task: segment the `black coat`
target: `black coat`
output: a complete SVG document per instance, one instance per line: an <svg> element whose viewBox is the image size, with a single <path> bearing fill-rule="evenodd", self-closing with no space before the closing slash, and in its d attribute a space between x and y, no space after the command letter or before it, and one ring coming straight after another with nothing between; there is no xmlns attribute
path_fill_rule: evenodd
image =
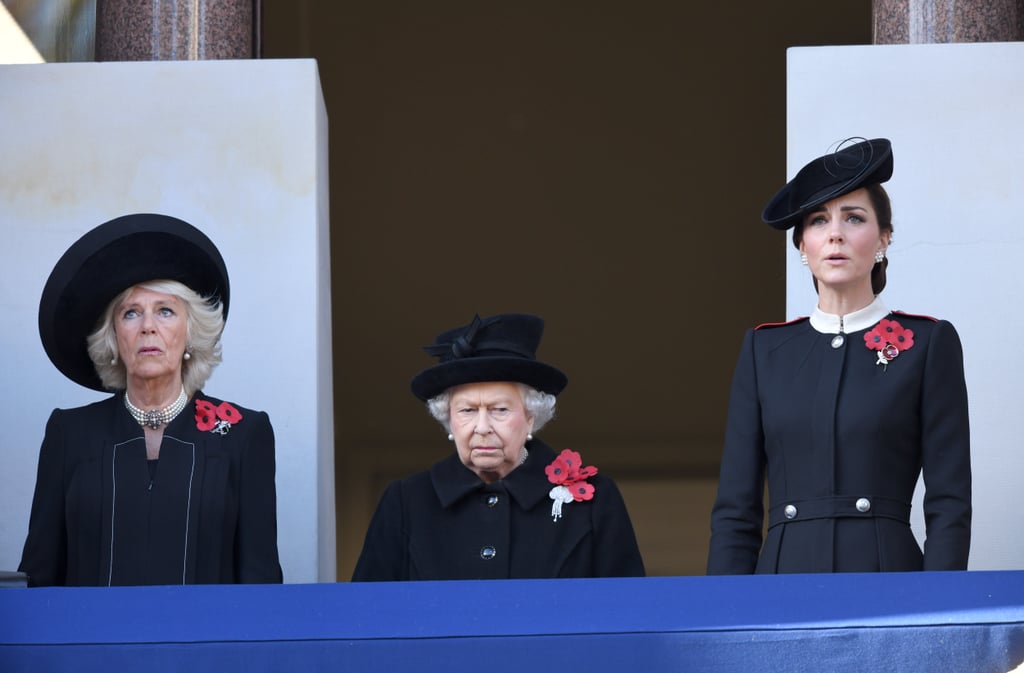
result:
<svg viewBox="0 0 1024 673"><path fill-rule="evenodd" d="M863 340L870 328L847 334L844 346L832 348L833 335L816 332L808 319L747 331L733 380L718 494L713 511L708 574L793 572L959 570L967 568L971 518L971 477L968 408L960 339L951 323L893 312L887 317L914 331L914 345L883 367ZM922 468L927 487L923 502L927 537L923 555L908 525L912 494ZM764 481L766 474L770 501L767 533L762 547Z"/></svg>
<svg viewBox="0 0 1024 673"><path fill-rule="evenodd" d="M150 478L143 429L126 411L122 393L101 402L69 410L54 410L49 419L41 449L28 535L19 569L29 574L32 586L62 585L81 586L216 583L276 583L282 580L277 551L274 436L268 415L236 406L243 416L225 435L197 429L194 398L222 402L198 393L172 422L166 426L155 471Z"/></svg>
<svg viewBox="0 0 1024 673"><path fill-rule="evenodd" d="M429 469L388 485L372 520L352 580L369 581L643 576L644 568L626 508L614 481L599 474L587 480L595 487L593 500L564 504L560 520L552 517L551 485L543 469L556 457L553 451L538 440L528 441L529 459L503 479L487 485L453 454Z"/></svg>

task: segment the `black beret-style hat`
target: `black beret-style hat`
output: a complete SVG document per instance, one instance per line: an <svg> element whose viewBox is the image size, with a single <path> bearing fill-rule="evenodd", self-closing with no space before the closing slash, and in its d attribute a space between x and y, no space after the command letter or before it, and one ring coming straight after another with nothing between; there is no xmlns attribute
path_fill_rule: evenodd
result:
<svg viewBox="0 0 1024 673"><path fill-rule="evenodd" d="M545 324L540 317L527 314L502 314L482 319L476 315L470 324L449 330L437 336L433 345L424 347L428 353L440 359L439 363L418 373L411 381L412 393L421 400L426 401L457 385L484 382L521 382L547 394L558 395L568 383L566 375L559 369L536 360L535 354L540 342Z"/></svg>
<svg viewBox="0 0 1024 673"><path fill-rule="evenodd" d="M763 211L762 218L765 223L779 230L786 230L798 224L803 216L816 206L865 186L887 182L893 173L893 159L890 140L881 138L871 140L859 139L853 144L842 143L838 150L817 158L806 165L771 199Z"/></svg>
<svg viewBox="0 0 1024 673"><path fill-rule="evenodd" d="M96 327L102 313L116 296L133 285L154 280L176 280L203 296L219 300L226 320L229 301L229 282L225 263L214 243L197 228L182 220L162 214L129 214L103 223L82 236L58 260L43 289L39 309L39 331L44 349L55 366L72 381L91 389L105 390L88 354L86 338Z"/></svg>

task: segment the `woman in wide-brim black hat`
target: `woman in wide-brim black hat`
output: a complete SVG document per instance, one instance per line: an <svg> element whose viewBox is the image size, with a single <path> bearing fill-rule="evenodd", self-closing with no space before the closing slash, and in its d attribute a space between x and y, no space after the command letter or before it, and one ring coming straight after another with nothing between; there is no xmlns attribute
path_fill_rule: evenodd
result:
<svg viewBox="0 0 1024 673"><path fill-rule="evenodd" d="M352 580L369 581L637 576L645 572L625 504L614 482L591 466L581 464L580 454L567 449L558 454L534 436L554 416L556 397L568 383L564 372L535 358L544 325L539 317L526 314L506 314L480 319L440 334L426 350L441 361L412 378L412 391L444 429L456 452L427 470L388 485L368 529Z"/></svg>
<svg viewBox="0 0 1024 673"><path fill-rule="evenodd" d="M203 394L201 389L221 359L220 339L229 305L229 282L225 263L212 241L197 228L177 218L158 214L131 214L101 224L78 239L57 262L43 290L39 312L39 330L44 349L56 367L72 381L113 396L85 407L52 412L42 444L28 533L19 570L28 574L30 586L281 582L281 572L277 554L274 436L268 415Z"/></svg>
<svg viewBox="0 0 1024 673"><path fill-rule="evenodd" d="M972 514L968 404L960 339L950 322L888 309L881 299L893 230L890 200L882 184L894 171L890 141L858 139L808 163L767 205L761 218L777 230L793 229L793 241L810 273L819 297L811 316L784 323L765 324L747 332L734 373L717 498L713 508L708 574L963 570L967 568ZM926 527L923 552L909 524L912 494L922 472L926 488L923 504ZM767 518L763 506L766 481L769 495Z"/></svg>

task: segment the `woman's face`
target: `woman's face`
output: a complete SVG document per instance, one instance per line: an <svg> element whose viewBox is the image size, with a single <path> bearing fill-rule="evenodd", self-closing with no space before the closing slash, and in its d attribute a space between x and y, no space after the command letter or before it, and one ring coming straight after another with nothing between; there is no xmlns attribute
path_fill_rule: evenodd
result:
<svg viewBox="0 0 1024 673"><path fill-rule="evenodd" d="M180 383L182 362L187 340L187 310L183 301L176 296L135 287L114 311L114 324L119 356L126 366L129 381L168 378Z"/></svg>
<svg viewBox="0 0 1024 673"><path fill-rule="evenodd" d="M513 383L501 382L463 384L452 389L450 400L450 427L461 462L486 482L493 482L503 478L520 464L527 436L532 431L533 418L527 416L519 386Z"/></svg>
<svg viewBox="0 0 1024 673"><path fill-rule="evenodd" d="M799 248L807 257L808 266L819 283L819 293L822 288L838 291L871 289L871 272L875 263L875 256L878 251L885 251L889 243L889 232L880 231L877 217L867 190L862 188L822 204L804 217L802 236Z"/></svg>

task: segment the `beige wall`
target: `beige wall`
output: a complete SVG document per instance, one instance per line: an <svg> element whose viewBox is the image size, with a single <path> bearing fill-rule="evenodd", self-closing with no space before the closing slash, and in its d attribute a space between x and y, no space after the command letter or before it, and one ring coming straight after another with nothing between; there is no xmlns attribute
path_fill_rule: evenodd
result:
<svg viewBox="0 0 1024 673"><path fill-rule="evenodd" d="M797 45L870 43L871 1L699 2L351 2L332 0L264 0L264 57L317 57L330 121L339 578L348 578L373 507L386 481L425 467L452 449L408 389L409 378L431 360L419 349L443 329L468 321L475 312L528 311L545 316L548 326L540 357L566 370L571 383L559 400L559 417L542 434L556 448L571 447L621 483L651 574L701 574L732 366L745 327L784 317L783 237L759 223L760 208L785 179L785 48ZM821 114L836 106L877 104L866 91L848 92L840 82L822 81Z"/></svg>

